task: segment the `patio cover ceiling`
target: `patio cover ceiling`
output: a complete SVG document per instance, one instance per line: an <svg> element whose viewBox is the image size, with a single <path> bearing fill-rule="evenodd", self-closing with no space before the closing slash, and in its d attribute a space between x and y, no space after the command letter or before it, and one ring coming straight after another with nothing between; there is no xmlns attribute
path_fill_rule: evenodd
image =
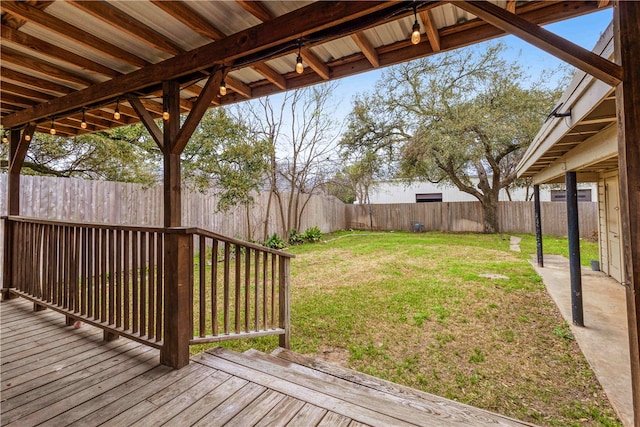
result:
<svg viewBox="0 0 640 427"><path fill-rule="evenodd" d="M162 81L174 80L180 83L180 113L187 113L197 104L198 96L207 89L206 78L215 73L224 74L228 92L225 96L215 96L205 107L230 104L371 70L457 48L512 32L582 68L598 73L600 78L616 84L621 74L612 64L550 33L540 32L538 26L588 13L609 5L609 1L528 1L500 0L489 3L426 1L402 2L316 2L312 1L258 2L240 0L219 2L203 1L17 1L3 0L0 6L2 13L2 39L0 81L0 114L3 127L48 132L54 120L58 135L73 136L107 129L161 117L163 112ZM414 46L409 39L414 19L415 6L422 34L422 42ZM304 73L298 75L294 69L299 50L305 65ZM117 104L120 119L113 118ZM81 126L83 115L86 119L86 129Z"/></svg>

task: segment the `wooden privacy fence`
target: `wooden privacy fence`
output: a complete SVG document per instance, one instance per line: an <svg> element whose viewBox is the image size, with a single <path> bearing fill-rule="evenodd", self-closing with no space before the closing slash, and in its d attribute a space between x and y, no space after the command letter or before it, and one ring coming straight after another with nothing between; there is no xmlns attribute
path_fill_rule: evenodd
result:
<svg viewBox="0 0 640 427"><path fill-rule="evenodd" d="M391 204L363 205L345 205L345 220L347 228L358 229L389 230L410 230L411 223L417 221L424 225L424 230L455 232L483 232L483 217L482 208L479 202L445 202L440 203ZM535 223L533 202L499 202L499 221L501 233L535 233ZM541 202L543 234L549 235L565 236L567 232L567 219L566 204L559 202ZM598 206L596 202L579 202L579 225L581 237L592 237L598 231Z"/></svg>
<svg viewBox="0 0 640 427"><path fill-rule="evenodd" d="M23 175L21 179L20 193L21 207L20 216L54 220L126 225L163 226L163 186L145 187L139 184ZM244 207L237 207L227 212L215 212L218 199L213 193L204 193L182 189L182 226L197 227L245 240L262 240L268 193L257 194L248 214ZM335 197L313 194L301 217L300 231L317 225L324 233L344 228L344 204ZM276 203L272 200L268 224L268 234L282 233L282 224ZM0 173L0 215L7 215L6 201L7 175ZM289 200L285 193L282 199Z"/></svg>
<svg viewBox="0 0 640 427"><path fill-rule="evenodd" d="M186 322L191 344L268 335L280 335L280 346L289 347L289 263L292 255L226 237L197 228L162 228L62 222L15 217L4 217L4 289L33 301L37 307L52 308L67 315L68 324L79 319L103 329L107 339L123 336L162 349L167 333L174 334L166 310L175 309L174 295L168 285L168 275L181 274L189 280L179 283L187 289ZM182 247L183 258L174 257L172 251L167 259L167 247L173 248Z"/></svg>

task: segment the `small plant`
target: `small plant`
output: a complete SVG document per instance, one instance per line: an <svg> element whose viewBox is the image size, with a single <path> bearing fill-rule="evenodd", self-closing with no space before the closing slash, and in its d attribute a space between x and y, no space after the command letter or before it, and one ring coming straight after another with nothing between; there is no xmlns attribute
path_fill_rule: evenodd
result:
<svg viewBox="0 0 640 427"><path fill-rule="evenodd" d="M297 229L291 229L289 233L289 243L292 245L296 245L304 243L304 239L302 234L297 233Z"/></svg>
<svg viewBox="0 0 640 427"><path fill-rule="evenodd" d="M562 338L568 340L573 340L574 338L570 330L569 326L566 323L562 326L555 326L552 332L556 337Z"/></svg>
<svg viewBox="0 0 640 427"><path fill-rule="evenodd" d="M270 236L266 239L265 246L269 248L276 249L282 249L286 247L286 244L283 239L278 236L276 232Z"/></svg>
<svg viewBox="0 0 640 427"><path fill-rule="evenodd" d="M317 242L321 240L323 234L317 226L307 228L303 234L302 235L302 239L306 242Z"/></svg>

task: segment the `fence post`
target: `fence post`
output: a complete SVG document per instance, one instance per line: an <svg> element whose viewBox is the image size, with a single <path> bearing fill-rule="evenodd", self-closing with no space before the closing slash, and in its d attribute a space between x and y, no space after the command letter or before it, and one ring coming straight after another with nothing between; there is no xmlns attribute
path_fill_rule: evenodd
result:
<svg viewBox="0 0 640 427"><path fill-rule="evenodd" d="M178 369L189 364L189 342L192 337L192 321L193 269L193 238L191 234L179 233L181 231L168 229L164 236L164 328L163 345L160 355L160 363Z"/></svg>
<svg viewBox="0 0 640 427"><path fill-rule="evenodd" d="M290 304L289 293L290 271L290 259L287 257L279 256L279 327L285 330L284 334L279 336L279 346L290 350Z"/></svg>

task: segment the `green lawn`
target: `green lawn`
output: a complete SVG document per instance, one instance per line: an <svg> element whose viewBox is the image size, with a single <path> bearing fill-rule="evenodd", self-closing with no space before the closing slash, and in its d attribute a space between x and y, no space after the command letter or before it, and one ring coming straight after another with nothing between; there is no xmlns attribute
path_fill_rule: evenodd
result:
<svg viewBox="0 0 640 427"><path fill-rule="evenodd" d="M289 248L296 256L291 265L292 345L294 351L307 354L408 386L517 418L544 425L619 425L612 409L565 323L528 261L535 252L535 236L520 234L522 253L509 251L509 236L472 234L339 232L325 237L323 242ZM269 338L223 344L241 351L251 347L269 352L277 345L277 338ZM544 238L545 254L567 254L566 239ZM583 264L597 258L597 244L584 241L581 247ZM480 274L501 274L507 279L484 278Z"/></svg>

